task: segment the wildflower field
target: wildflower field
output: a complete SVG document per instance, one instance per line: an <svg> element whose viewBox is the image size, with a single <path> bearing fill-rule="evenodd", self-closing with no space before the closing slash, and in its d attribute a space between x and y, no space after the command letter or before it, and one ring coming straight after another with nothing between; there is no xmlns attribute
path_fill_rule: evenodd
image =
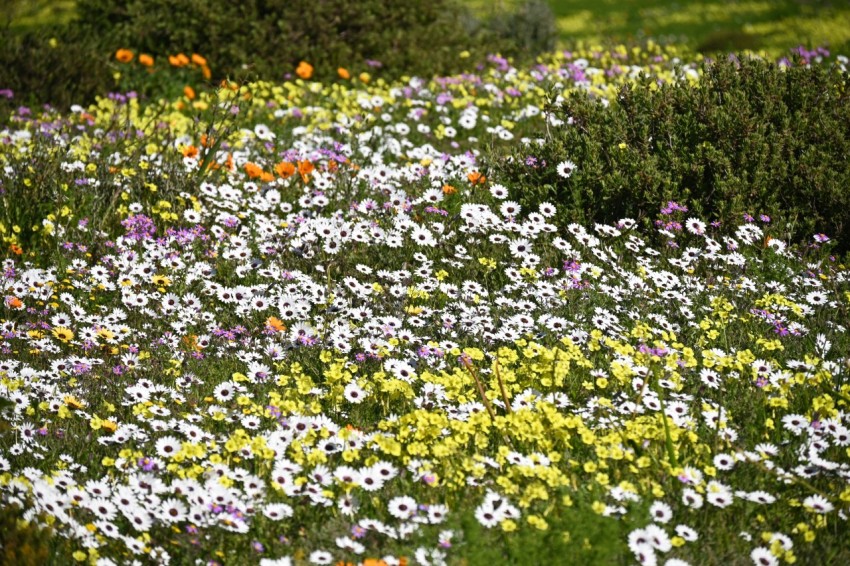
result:
<svg viewBox="0 0 850 566"><path fill-rule="evenodd" d="M520 67L499 56L469 62L469 72L452 76L381 79L377 60L358 71L335 69L337 80L314 81L314 65L304 60L279 82L210 81L215 68L200 54L159 57L122 48L111 59L119 87L90 106L14 107L0 127L0 415L0 495L4 508L20 510L16 526L42 529L46 553L6 536L0 552L10 564L424 564L850 564L850 415L850 277L844 253L850 243L825 232L793 238L789 218L756 208L731 217L697 214L686 196L655 202L651 213L585 224L562 219L573 204L559 198L527 204L537 176L547 174L568 193L586 169L610 166L570 158L579 148L562 147L555 161L541 153L561 132L580 127L560 106L577 93L610 107L634 84L695 86L712 64L688 50L649 44L557 52ZM823 99L845 101L848 59L802 48L773 66L781 70L826 68L840 79ZM507 180L499 176L506 166L528 170Z"/></svg>

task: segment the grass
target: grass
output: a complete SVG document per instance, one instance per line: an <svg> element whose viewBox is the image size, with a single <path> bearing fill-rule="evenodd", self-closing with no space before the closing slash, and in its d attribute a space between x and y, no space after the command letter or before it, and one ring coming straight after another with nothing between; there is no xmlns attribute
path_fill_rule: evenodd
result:
<svg viewBox="0 0 850 566"><path fill-rule="evenodd" d="M843 3L824 0L777 0L687 1L673 2L666 0L550 0L549 4L555 15L562 45L568 47L578 43L599 44L610 42L641 42L650 39L687 46L698 51L762 50L774 57L787 53L789 49L802 45L808 47L827 46L837 53L850 51L850 7ZM469 0L482 13L520 3L515 0L493 3Z"/></svg>

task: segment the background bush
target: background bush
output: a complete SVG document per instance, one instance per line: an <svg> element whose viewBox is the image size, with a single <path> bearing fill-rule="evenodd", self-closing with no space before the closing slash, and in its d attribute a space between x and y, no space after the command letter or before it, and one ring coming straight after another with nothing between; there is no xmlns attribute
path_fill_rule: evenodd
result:
<svg viewBox="0 0 850 566"><path fill-rule="evenodd" d="M217 75L235 77L243 75L267 79L279 79L293 71L302 59L315 66L317 78L335 78L338 66L358 71L369 70L365 61L380 61L382 73L393 76L404 74L428 75L455 72L468 62L459 57L460 52L468 49L478 53L497 47L495 34L489 34L467 9L453 0L366 0L358 3L345 0L247 0L240 2L225 0L133 0L126 2L111 0L81 0L77 6L80 25L103 37L105 47L111 50L125 47L158 55L196 52L204 55Z"/></svg>
<svg viewBox="0 0 850 566"><path fill-rule="evenodd" d="M5 119L6 114L3 110L13 106L49 103L60 108L66 108L72 104L93 100L96 95L104 95L115 87L112 72L107 63L113 54L102 51L99 40L72 26L57 25L19 32L6 25L0 27L0 89L12 89L15 98L0 97L0 119Z"/></svg>
<svg viewBox="0 0 850 566"><path fill-rule="evenodd" d="M235 3L229 0L80 0L76 5L76 18L68 23L39 27L14 27L9 20L0 32L0 89L13 89L16 104L50 103L60 108L92 101L94 97L117 89L113 65L115 52L121 48L147 53L164 62L167 55L201 53L208 61L215 80L223 78L281 80L303 60L315 66L315 79L337 79L337 67L344 67L355 75L363 71L390 79L403 75L434 76L468 70L492 51L519 58L531 57L554 47L556 31L550 7L540 0L532 0L516 8L515 13L494 12L489 18L478 18L459 0L247 0ZM469 51L469 57L459 56L464 51Z"/></svg>
<svg viewBox="0 0 850 566"><path fill-rule="evenodd" d="M615 221L623 217L654 218L660 207L671 199L688 206L694 215L739 223L744 213L778 215L789 220L788 237L805 238L819 231L847 242L850 238L850 101L847 74L820 66L783 68L757 59L704 62L701 70L705 77L695 84L660 85L648 77L624 89L609 106L583 93L574 93L560 105L550 108L565 124L550 130L544 144L518 147L509 155L490 153L491 178L505 182L515 200L528 209L544 201L558 202L561 222ZM558 164L570 159L577 167L569 178L563 178L555 171Z"/></svg>

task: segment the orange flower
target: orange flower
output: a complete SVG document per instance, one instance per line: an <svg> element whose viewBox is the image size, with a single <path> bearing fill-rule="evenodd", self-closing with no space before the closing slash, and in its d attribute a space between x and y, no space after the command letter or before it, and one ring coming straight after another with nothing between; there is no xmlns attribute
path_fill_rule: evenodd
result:
<svg viewBox="0 0 850 566"><path fill-rule="evenodd" d="M276 332L283 332L287 330L286 325L281 320L273 316L266 319L266 326L275 331Z"/></svg>
<svg viewBox="0 0 850 566"><path fill-rule="evenodd" d="M197 53L193 53L191 57L191 62L196 65L201 66L206 66L207 64L207 60L203 57Z"/></svg>
<svg viewBox="0 0 850 566"><path fill-rule="evenodd" d="M207 65L203 65L201 68L202 74L205 79L209 80L211 77L211 71L209 67Z"/></svg>
<svg viewBox="0 0 850 566"><path fill-rule="evenodd" d="M305 183L309 182L309 174L313 172L314 168L313 164L306 160L302 161L297 161L298 171L302 178Z"/></svg>
<svg viewBox="0 0 850 566"><path fill-rule="evenodd" d="M278 176L284 179L288 178L294 174L296 170L295 166L291 163L286 161L282 161L276 165L274 169Z"/></svg>
<svg viewBox="0 0 850 566"><path fill-rule="evenodd" d="M443 193L447 195L454 194L457 192L457 189L451 185L445 184L447 185L443 185L442 189Z"/></svg>
<svg viewBox="0 0 850 566"><path fill-rule="evenodd" d="M216 139L208 136L205 132L204 134L202 134L200 139L200 143L202 147L211 147L216 143Z"/></svg>
<svg viewBox="0 0 850 566"><path fill-rule="evenodd" d="M268 183L273 182L275 178L273 174L269 172L263 171L260 176L260 180L263 182Z"/></svg>
<svg viewBox="0 0 850 566"><path fill-rule="evenodd" d="M339 77L344 80L348 80L351 76L348 70L342 67L337 68L338 75Z"/></svg>
<svg viewBox="0 0 850 566"><path fill-rule="evenodd" d="M134 57L134 53L128 49L119 49L116 53L116 58L119 62L124 63L128 63L132 61Z"/></svg>
<svg viewBox="0 0 850 566"><path fill-rule="evenodd" d="M367 558L363 561L362 566L387 566L387 563L383 559L371 558Z"/></svg>
<svg viewBox="0 0 850 566"><path fill-rule="evenodd" d="M192 145L185 147L182 151L183 157L193 158L198 156L199 152L198 148Z"/></svg>
<svg viewBox="0 0 850 566"><path fill-rule="evenodd" d="M184 336L181 341L184 346L187 350L200 351L199 345L197 341L197 335L193 334L189 334Z"/></svg>
<svg viewBox="0 0 850 566"><path fill-rule="evenodd" d="M244 165L245 171L249 178L254 179L259 177L263 174L263 170L259 165L249 162Z"/></svg>
<svg viewBox="0 0 850 566"><path fill-rule="evenodd" d="M195 90L190 86L188 85L184 87L183 92L186 97L190 100L191 100L195 99L196 95Z"/></svg>
<svg viewBox="0 0 850 566"><path fill-rule="evenodd" d="M14 244L10 244L10 250L13 254L17 255L21 255L23 251L23 249L19 245L12 243Z"/></svg>
<svg viewBox="0 0 850 566"><path fill-rule="evenodd" d="M140 54L138 60L141 65L148 67L152 67L154 64L154 59L151 55L147 54Z"/></svg>
<svg viewBox="0 0 850 566"><path fill-rule="evenodd" d="M313 66L308 63L304 61L301 61L298 66L295 72L300 78L305 80L310 79L312 75L314 70Z"/></svg>
<svg viewBox="0 0 850 566"><path fill-rule="evenodd" d="M18 297L10 296L12 297L7 297L5 301L7 306L14 309L19 309L23 307L23 303Z"/></svg>
<svg viewBox="0 0 850 566"><path fill-rule="evenodd" d="M168 57L170 64L177 67L181 67L187 65L189 62L189 58L185 54L181 53L176 55Z"/></svg>
<svg viewBox="0 0 850 566"><path fill-rule="evenodd" d="M228 153L227 159L226 159L225 163L225 167L226 167L228 171L233 171L235 167L234 164L233 157L232 153Z"/></svg>
<svg viewBox="0 0 850 566"><path fill-rule="evenodd" d="M474 185L482 184L486 182L486 178L481 172L475 171L468 174L467 177L471 184Z"/></svg>

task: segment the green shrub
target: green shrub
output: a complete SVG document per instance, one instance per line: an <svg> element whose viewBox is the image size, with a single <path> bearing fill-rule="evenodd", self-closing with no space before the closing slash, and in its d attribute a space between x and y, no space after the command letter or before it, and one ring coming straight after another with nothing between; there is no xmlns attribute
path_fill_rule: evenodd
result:
<svg viewBox="0 0 850 566"><path fill-rule="evenodd" d="M96 94L105 95L115 84L110 68L106 64L111 54L101 51L98 40L71 26L54 26L19 32L5 25L0 31L0 89L10 89L14 94L13 98L0 97L0 119L4 119L6 114L2 107L48 103L64 110L72 104L92 100Z"/></svg>
<svg viewBox="0 0 850 566"><path fill-rule="evenodd" d="M703 62L700 82L661 85L647 77L622 91L608 106L584 93L572 94L564 103L550 108L565 124L551 129L543 145L523 146L509 155L489 154L490 177L506 184L512 195L526 210L544 201L557 201L561 208L560 222L612 221L625 217L652 218L663 204L672 199L688 206L693 214L728 222L740 222L744 213L778 215L788 220L787 237L799 239L820 231L850 242L850 95L847 73L818 66L781 68L761 60ZM571 176L565 178L556 171L559 164L569 160L577 165Z"/></svg>
<svg viewBox="0 0 850 566"><path fill-rule="evenodd" d="M555 49L558 33L555 16L549 4L542 0L527 0L514 11L495 15L487 23L487 27L505 46L506 53L515 56L534 56Z"/></svg>
<svg viewBox="0 0 850 566"><path fill-rule="evenodd" d="M446 73L456 71L466 62L458 56L462 50L482 48L483 31L473 17L455 0L371 0L360 2L345 0L247 0L240 2L225 0L80 0L77 5L79 25L103 37L104 45L112 52L123 47L158 55L195 52L204 55L217 76L278 79L293 71L302 59L313 64L316 78L336 78L338 66L358 71L370 70L366 61L379 61L386 75Z"/></svg>

